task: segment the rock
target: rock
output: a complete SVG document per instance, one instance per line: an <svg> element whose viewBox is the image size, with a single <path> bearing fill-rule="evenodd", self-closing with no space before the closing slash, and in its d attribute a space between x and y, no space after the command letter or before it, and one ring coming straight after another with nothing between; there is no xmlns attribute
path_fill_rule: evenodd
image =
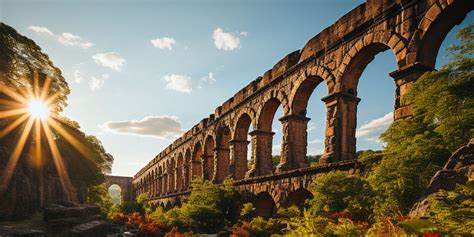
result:
<svg viewBox="0 0 474 237"><path fill-rule="evenodd" d="M44 232L40 230L32 229L27 229L23 228L19 229L18 227L2 226L1 228L0 226L0 236L3 237L44 237L46 236Z"/></svg>
<svg viewBox="0 0 474 237"><path fill-rule="evenodd" d="M409 214L410 217L415 218L421 218L429 216L430 203L429 199L438 199L438 200L446 198L445 193L437 191L442 190L450 191L454 190L457 184L464 184L469 180L474 179L474 138L469 141L467 145L461 147L452 154L441 171L440 169L432 178L425 192L425 194L412 208Z"/></svg>
<svg viewBox="0 0 474 237"><path fill-rule="evenodd" d="M60 205L52 205L44 209L44 220L48 222L48 221L56 219L73 218L81 218L83 219L91 216L98 215L100 214L100 210L98 207L90 205L84 204L76 204L76 206L72 207L67 207Z"/></svg>
<svg viewBox="0 0 474 237"><path fill-rule="evenodd" d="M96 220L94 221L88 222L74 227L70 232L72 237L99 237L106 236L109 228L109 223L103 220Z"/></svg>

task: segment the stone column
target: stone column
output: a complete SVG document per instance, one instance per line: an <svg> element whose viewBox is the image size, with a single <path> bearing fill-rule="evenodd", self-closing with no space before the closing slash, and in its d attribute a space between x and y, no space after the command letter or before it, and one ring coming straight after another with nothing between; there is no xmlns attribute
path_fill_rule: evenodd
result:
<svg viewBox="0 0 474 237"><path fill-rule="evenodd" d="M325 142L325 149L324 154L320 161L320 164L324 164L347 160L356 159L356 137L355 137L357 117L357 105L361 99L345 92L338 92L322 98L322 101L326 103L327 111Z"/></svg>
<svg viewBox="0 0 474 237"><path fill-rule="evenodd" d="M175 177L174 172L175 174L175 168L170 168L169 175L169 193L173 193L175 190L175 186L176 182L175 181Z"/></svg>
<svg viewBox="0 0 474 237"><path fill-rule="evenodd" d="M191 175L191 179L195 177L201 176L202 178L203 174L203 167L202 156L201 157L201 161L194 161L196 160L191 161L192 170Z"/></svg>
<svg viewBox="0 0 474 237"><path fill-rule="evenodd" d="M252 157L253 161L252 168L247 172L246 177L252 177L264 175L272 173L272 140L275 133L257 129L249 133L252 138Z"/></svg>
<svg viewBox="0 0 474 237"><path fill-rule="evenodd" d="M202 176L204 180L212 180L213 176L213 174L209 172L208 167L209 158L210 159L214 158L212 157L214 156L204 154L203 153L201 157L202 163Z"/></svg>
<svg viewBox="0 0 474 237"><path fill-rule="evenodd" d="M282 124L282 128L283 138L282 145L280 162L276 169L277 172L305 167L307 166L306 158L307 148L307 124L310 119L304 116L298 115L288 115L280 118L279 120Z"/></svg>
<svg viewBox="0 0 474 237"><path fill-rule="evenodd" d="M229 159L229 155L230 149L228 148L220 147L215 149L215 153L214 160L215 161L214 166L215 175L214 179L219 183L223 181L229 174L229 166L230 164Z"/></svg>
<svg viewBox="0 0 474 237"><path fill-rule="evenodd" d="M158 195L156 196L161 196L163 190L162 189L163 184L162 186L163 180L162 180L163 178L161 174L158 178L159 178L158 181Z"/></svg>
<svg viewBox="0 0 474 237"><path fill-rule="evenodd" d="M428 66L418 63L414 63L416 64L407 65L395 71L388 74L395 79L396 88L394 110L394 120L402 119L408 117L412 115L412 109L411 102L406 100L406 95L410 89L414 81L416 80L427 71L433 71L434 69Z"/></svg>
<svg viewBox="0 0 474 237"><path fill-rule="evenodd" d="M244 179L247 171L247 152L249 141L245 140L232 140L231 139L229 149L230 147L230 166L229 164L230 169L230 173L235 180L237 180Z"/></svg>
<svg viewBox="0 0 474 237"><path fill-rule="evenodd" d="M164 175L163 190L163 194L167 194L169 191L169 184L168 175L167 171Z"/></svg>
<svg viewBox="0 0 474 237"><path fill-rule="evenodd" d="M186 162L185 161L184 168L184 181L183 190L187 190L189 186L190 182L191 175L190 168L190 164Z"/></svg>

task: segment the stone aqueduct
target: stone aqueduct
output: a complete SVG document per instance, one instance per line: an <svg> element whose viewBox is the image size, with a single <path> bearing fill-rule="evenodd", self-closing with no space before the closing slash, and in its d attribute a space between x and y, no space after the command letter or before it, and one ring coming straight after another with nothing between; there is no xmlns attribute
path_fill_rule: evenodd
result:
<svg viewBox="0 0 474 237"><path fill-rule="evenodd" d="M229 176L234 178L243 202L251 201L255 204L260 215L267 216L272 215L276 208L290 204L299 204L312 195L308 187L318 174L334 170L344 170L348 172L362 172L364 167L356 161L356 115L358 101L357 92L358 80L367 64L371 62L376 54L390 49L395 56L398 69L390 74L396 84L394 111L394 119L400 119L411 115L410 104L403 99L412 82L425 72L433 69L439 48L446 35L455 25L460 23L474 7L474 0L367 0L314 37L300 50L290 53L278 62L269 70L242 89L216 109L214 113L200 122L155 157L133 177L132 188L135 196L148 191L151 203L168 208L179 204L188 193L192 177L199 176L219 183ZM327 96L321 99L327 106L324 154L318 166L309 168L306 160L307 138L307 126L306 107L312 92L318 86L327 87ZM272 168L272 123L278 106L283 106L284 116L278 119L282 124L283 138L280 163L274 172ZM247 152L251 152L252 166L247 169ZM247 151L248 144L247 135L251 136L251 151ZM250 124L255 129L249 132Z"/></svg>

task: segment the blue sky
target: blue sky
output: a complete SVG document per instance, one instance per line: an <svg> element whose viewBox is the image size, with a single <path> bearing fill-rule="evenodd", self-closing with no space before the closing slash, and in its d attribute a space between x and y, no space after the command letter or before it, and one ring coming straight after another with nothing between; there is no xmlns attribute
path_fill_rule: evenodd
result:
<svg viewBox="0 0 474 237"><path fill-rule="evenodd" d="M172 142L173 138L212 113L214 109L240 89L270 68L285 55L302 47L312 37L362 2L353 0L241 1L119 1L106 0L98 1L66 1L52 0L46 1L0 0L0 20L16 29L22 34L34 40L62 71L70 86L69 106L63 114L79 122L84 132L98 136L105 147L114 157L113 175L133 175L159 152ZM359 90L358 126L360 133L357 144L358 149L379 149L383 146L376 138L379 133L389 125L393 108L395 86L388 74L396 69L395 58L389 50L378 55L368 66L360 79ZM308 154L318 154L322 152L325 121L325 106L320 100L327 92L323 86L314 91L309 103L308 116L312 119L309 124ZM438 56L438 65L445 63L444 49L455 42L454 36L457 26L445 40ZM275 118L274 152L278 154L281 141L281 126ZM474 20L471 12L461 25L466 25ZM280 108L275 117L283 116Z"/></svg>

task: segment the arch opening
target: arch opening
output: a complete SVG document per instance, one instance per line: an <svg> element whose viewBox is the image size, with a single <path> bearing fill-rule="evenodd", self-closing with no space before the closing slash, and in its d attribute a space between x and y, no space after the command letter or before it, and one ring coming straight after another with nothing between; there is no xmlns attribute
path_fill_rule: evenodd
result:
<svg viewBox="0 0 474 237"><path fill-rule="evenodd" d="M254 203L253 201L256 211L257 216L268 218L272 217L275 213L276 209L276 206L274 201L270 194L267 192L261 192L263 193L259 193L254 199Z"/></svg>
<svg viewBox="0 0 474 237"><path fill-rule="evenodd" d="M186 190L189 188L191 175L191 169L192 163L191 152L189 148L187 148L185 153L184 170L184 182L183 189Z"/></svg>
<svg viewBox="0 0 474 237"><path fill-rule="evenodd" d="M194 149L193 148L192 164L191 173L192 171L192 176L191 176L193 179L197 177L202 177L203 173L203 166L202 162L203 150L200 143L198 143L200 142L196 143Z"/></svg>
<svg viewBox="0 0 474 237"><path fill-rule="evenodd" d="M208 135L205 142L204 157L203 155L204 161L203 159L204 165L204 179L207 180L212 180L214 177L215 168L214 159L215 144L213 136Z"/></svg>
<svg viewBox="0 0 474 237"><path fill-rule="evenodd" d="M110 197L113 204L121 204L123 200L122 192L122 188L117 184L113 184L108 187L108 194Z"/></svg>
<svg viewBox="0 0 474 237"><path fill-rule="evenodd" d="M236 124L234 138L232 142L233 147L234 151L234 179L239 180L245 178L245 174L250 170L252 163L252 154L249 131L252 121L248 114L245 113L241 115Z"/></svg>
<svg viewBox="0 0 474 237"><path fill-rule="evenodd" d="M231 132L228 126L225 126L220 129L217 139L218 140L218 144L216 152L216 160L217 164L215 165L216 169L216 178L217 182L221 182L227 177L230 175L229 167L230 163L230 150Z"/></svg>
<svg viewBox="0 0 474 237"><path fill-rule="evenodd" d="M301 188L291 193L288 198L286 203L286 207L296 206L297 207L301 209L302 209L308 206L306 203L306 201L313 198L313 194L309 191L307 189Z"/></svg>

